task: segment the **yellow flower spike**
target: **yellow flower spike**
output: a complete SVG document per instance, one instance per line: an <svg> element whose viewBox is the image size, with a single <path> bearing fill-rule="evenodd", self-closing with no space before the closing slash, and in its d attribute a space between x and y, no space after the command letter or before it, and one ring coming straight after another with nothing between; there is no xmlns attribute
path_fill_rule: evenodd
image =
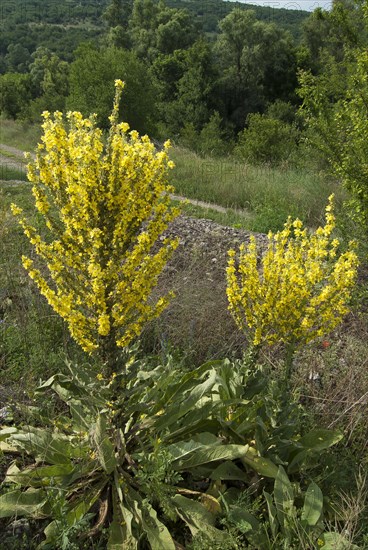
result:
<svg viewBox="0 0 368 550"><path fill-rule="evenodd" d="M113 332L115 346L127 346L142 330L145 324L159 315L167 305L170 293L152 302L149 298L161 272L177 246L177 240L168 238L161 242L159 238L180 211L171 206L169 195L172 188L166 182L167 171L174 166L164 151L158 154L147 136L141 137L124 122L118 123L119 100L125 83L117 79L115 83L115 92L109 137L105 146L102 131L96 127L96 115L85 120L80 112L68 112L64 120L62 113L44 113L42 144L37 147L35 161L29 157L28 174L33 186L36 207L43 216L52 236L51 242L46 242L23 216L22 209L12 204L12 211L48 271L34 269L32 260L23 257L23 265L55 311L64 318L74 339L89 353L103 350ZM160 248L152 253L153 245L160 242Z"/></svg>
<svg viewBox="0 0 368 550"><path fill-rule="evenodd" d="M255 239L252 237L247 247L241 246L239 252L239 266L235 267L235 251L230 249L227 271L227 294L230 310L240 330L250 330L254 345L281 343L306 343L329 332L338 325L348 310L347 306L356 276L358 261L351 242L349 250L336 259L336 252L340 241L330 238L335 224L332 195L326 208L326 224L309 235L302 225L302 221L288 219L282 231L268 234L268 247L262 259L260 270L257 266L258 254Z"/></svg>

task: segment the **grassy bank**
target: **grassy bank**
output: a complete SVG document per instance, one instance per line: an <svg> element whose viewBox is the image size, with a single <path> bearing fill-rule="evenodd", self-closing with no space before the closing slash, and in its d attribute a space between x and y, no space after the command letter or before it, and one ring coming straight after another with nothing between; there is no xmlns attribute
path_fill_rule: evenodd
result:
<svg viewBox="0 0 368 550"><path fill-rule="evenodd" d="M315 172L308 172L293 168L254 167L231 159L202 158L195 153L183 148L176 147L170 152L176 166L171 176L172 182L177 192L189 198L210 202L234 209L243 209L253 214L249 228L255 231L264 232L280 229L288 216L298 217L311 227L315 227L320 223L328 197L331 193L335 193L337 202L343 197L340 187L337 183Z"/></svg>
<svg viewBox="0 0 368 550"><path fill-rule="evenodd" d="M39 125L18 122L11 120L0 119L0 142L15 147L24 151L33 150L39 141L41 134L41 129Z"/></svg>

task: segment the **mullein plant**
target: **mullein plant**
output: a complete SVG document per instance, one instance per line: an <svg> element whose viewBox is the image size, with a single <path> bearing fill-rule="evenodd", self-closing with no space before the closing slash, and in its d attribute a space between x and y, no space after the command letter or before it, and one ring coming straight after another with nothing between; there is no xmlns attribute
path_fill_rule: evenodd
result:
<svg viewBox="0 0 368 550"><path fill-rule="evenodd" d="M100 354L106 364L107 372L113 372L119 349L128 346L139 334L146 323L160 314L168 304L170 294L160 297L153 303L150 296L160 274L178 244L176 239L164 238L160 247L153 247L163 232L178 213L178 209L172 207L166 178L168 170L175 166L168 158L169 140L165 143L163 151L157 153L148 136L141 137L124 122L118 123L119 103L124 83L116 79L114 105L110 120L111 126L105 145L103 133L96 125L95 114L86 120L79 112L68 112L66 124L61 112L43 114L44 121L42 143L38 145L35 161L28 164L28 179L32 182L36 208L45 220L52 238L47 242L27 220L18 206L12 204L12 210L39 257L48 268L49 276L36 266L33 259L23 256L23 265L51 306L67 323L72 336L86 352Z"/></svg>
<svg viewBox="0 0 368 550"><path fill-rule="evenodd" d="M331 236L335 226L335 217L333 211L333 195L331 195L326 210L326 224L312 232L308 232L299 219L293 220L289 217L282 231L268 234L268 246L260 260L255 239L252 235L248 246L241 244L238 258L235 250L228 250L229 259L227 270L227 294L230 311L240 329L250 334L252 347L257 350L264 344L284 343L286 351L286 378L290 378L293 355L298 346L305 344L328 333L338 325L348 311L348 305L357 272L358 259L354 250L355 242L350 242L347 250L338 256L339 241Z"/></svg>

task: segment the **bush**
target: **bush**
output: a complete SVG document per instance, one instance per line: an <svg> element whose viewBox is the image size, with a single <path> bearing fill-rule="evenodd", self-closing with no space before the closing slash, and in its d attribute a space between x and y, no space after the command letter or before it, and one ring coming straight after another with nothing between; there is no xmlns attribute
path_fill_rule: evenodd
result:
<svg viewBox="0 0 368 550"><path fill-rule="evenodd" d="M239 136L234 152L239 159L244 160L252 164L266 164L277 165L289 159L295 150L298 133L294 126L272 118L257 113L249 115L247 120L248 126Z"/></svg>

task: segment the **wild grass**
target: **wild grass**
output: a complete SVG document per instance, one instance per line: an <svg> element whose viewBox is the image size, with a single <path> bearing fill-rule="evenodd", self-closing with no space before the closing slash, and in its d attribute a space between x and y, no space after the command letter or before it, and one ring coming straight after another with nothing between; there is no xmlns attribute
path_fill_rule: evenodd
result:
<svg viewBox="0 0 368 550"><path fill-rule="evenodd" d="M0 142L17 148L23 151L32 151L36 146L40 139L41 134L41 130L40 126L24 122L24 123L12 120L0 119Z"/></svg>
<svg viewBox="0 0 368 550"><path fill-rule="evenodd" d="M63 321L53 311L38 291L21 265L22 254L28 255L33 253L30 245L16 220L10 211L10 204L14 202L24 209L27 216L36 227L42 229L43 220L34 211L34 203L30 185L26 183L3 182L0 188L0 350L0 367L1 379L10 384L22 382L22 387L30 388L48 373L64 369L66 357L77 354L80 359L84 356L71 338Z"/></svg>
<svg viewBox="0 0 368 550"><path fill-rule="evenodd" d="M171 180L176 192L189 198L210 202L232 209L242 209L252 214L249 229L261 232L280 229L289 215L300 218L307 226L316 227L321 222L328 197L331 193L335 193L337 203L343 199L343 193L338 183L318 173L290 167L281 168L261 167L254 167L230 158L204 158L184 148L174 147L171 152L171 156L176 166L171 175Z"/></svg>
<svg viewBox="0 0 368 550"><path fill-rule="evenodd" d="M18 167L14 166L14 162L10 163L6 163L0 164L0 180L7 181L12 181L17 180L26 182L28 181L25 168L23 164L19 163Z"/></svg>

